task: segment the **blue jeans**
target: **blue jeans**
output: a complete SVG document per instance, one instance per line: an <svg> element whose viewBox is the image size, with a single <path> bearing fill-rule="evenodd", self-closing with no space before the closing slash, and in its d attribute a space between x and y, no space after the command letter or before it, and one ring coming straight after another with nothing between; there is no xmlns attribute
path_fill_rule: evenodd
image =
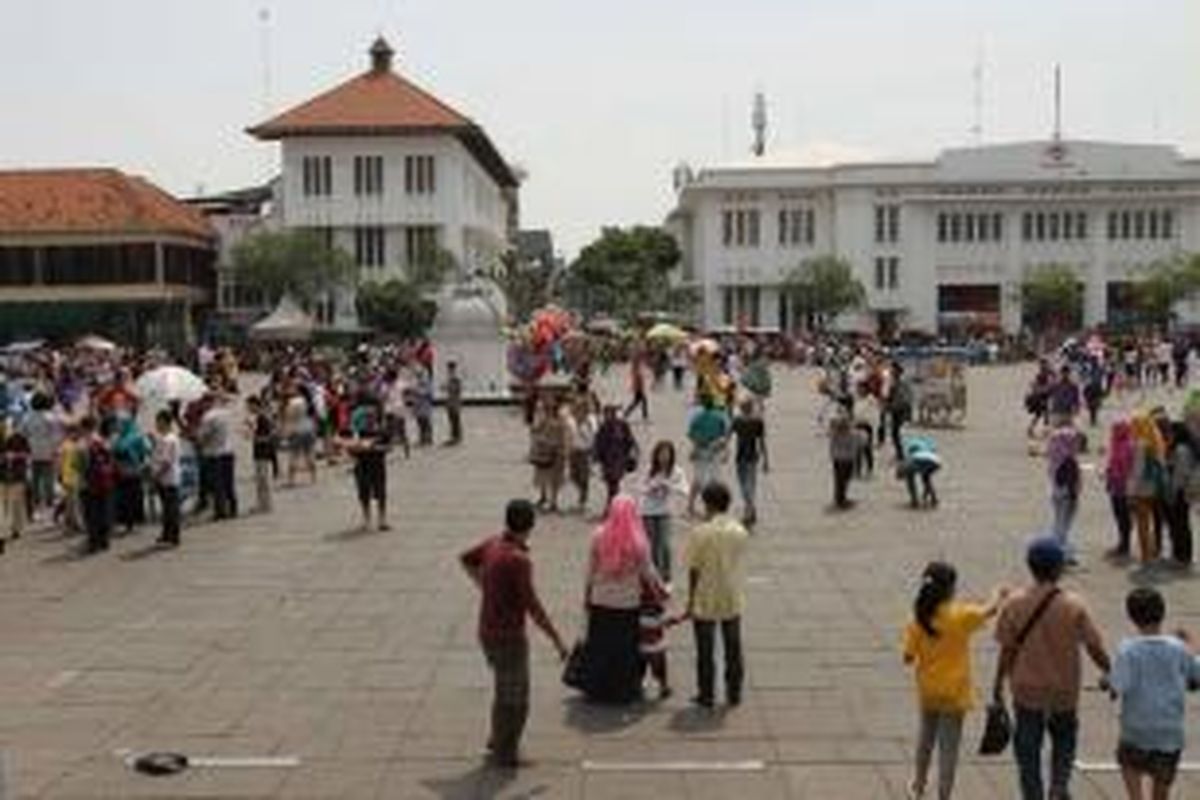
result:
<svg viewBox="0 0 1200 800"><path fill-rule="evenodd" d="M1052 524L1051 533L1069 555L1075 551L1069 541L1069 535L1078 507L1078 497L1061 488L1057 487L1052 490L1051 498L1052 508Z"/></svg>
<svg viewBox="0 0 1200 800"><path fill-rule="evenodd" d="M744 505L744 515L748 518L756 517L756 495L758 471L758 464L754 462L736 462L736 473Z"/></svg>
<svg viewBox="0 0 1200 800"><path fill-rule="evenodd" d="M1078 719L1076 710L1053 712L1029 709L1015 706L1015 729L1013 737L1013 749L1018 768L1023 800L1046 800L1042 772L1042 745L1047 732L1051 742L1050 777L1050 800L1067 800L1069 782L1077 745Z"/></svg>
<svg viewBox="0 0 1200 800"><path fill-rule="evenodd" d="M643 516L643 524L650 544L651 560L663 581L668 583L671 579L672 565L672 553L670 539L671 519L669 515Z"/></svg>

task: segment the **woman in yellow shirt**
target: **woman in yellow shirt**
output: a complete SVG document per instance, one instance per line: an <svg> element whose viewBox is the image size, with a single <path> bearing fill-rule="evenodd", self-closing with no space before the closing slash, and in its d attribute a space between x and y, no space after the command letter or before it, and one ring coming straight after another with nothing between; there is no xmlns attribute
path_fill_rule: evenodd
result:
<svg viewBox="0 0 1200 800"><path fill-rule="evenodd" d="M954 566L943 562L931 562L926 566L914 607L914 618L906 627L903 646L904 662L914 667L920 708L920 727L916 752L915 775L908 794L912 798L924 797L934 745L939 749L939 776L938 797L943 800L951 797L955 777L964 716L974 705L974 691L970 663L970 637L995 615L1008 591L1005 587L998 588L987 604L954 601L957 574Z"/></svg>

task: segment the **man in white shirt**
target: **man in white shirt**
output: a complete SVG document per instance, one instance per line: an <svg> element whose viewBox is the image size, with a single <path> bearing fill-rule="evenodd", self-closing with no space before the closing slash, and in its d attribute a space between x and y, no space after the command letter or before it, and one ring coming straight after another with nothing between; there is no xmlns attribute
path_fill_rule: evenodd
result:
<svg viewBox="0 0 1200 800"><path fill-rule="evenodd" d="M180 543L180 515L181 447L178 435L174 429L174 420L169 410L161 410L156 417L156 436L150 464L152 473L159 496L162 512L162 528L158 543L170 547L178 547Z"/></svg>
<svg viewBox="0 0 1200 800"><path fill-rule="evenodd" d="M216 393L211 406L204 414L199 425L198 440L201 456L209 461L214 505L214 520L237 516L237 501L235 489L235 466L232 433L232 418L228 397L222 393Z"/></svg>

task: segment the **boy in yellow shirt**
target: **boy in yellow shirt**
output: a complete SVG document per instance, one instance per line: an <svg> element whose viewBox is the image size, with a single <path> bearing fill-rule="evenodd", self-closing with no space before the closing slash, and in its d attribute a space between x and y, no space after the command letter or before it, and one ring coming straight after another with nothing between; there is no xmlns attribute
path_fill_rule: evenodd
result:
<svg viewBox="0 0 1200 800"><path fill-rule="evenodd" d="M909 791L909 798L924 798L935 743L939 750L939 775L938 798L948 800L953 790L964 716L974 706L974 690L970 661L970 637L995 615L1008 592L1007 587L999 587L987 604L954 601L957 576L954 566L943 562L931 562L924 570L921 586L914 604L914 618L905 629L903 647L904 662L914 667L921 715L915 762L915 775Z"/></svg>

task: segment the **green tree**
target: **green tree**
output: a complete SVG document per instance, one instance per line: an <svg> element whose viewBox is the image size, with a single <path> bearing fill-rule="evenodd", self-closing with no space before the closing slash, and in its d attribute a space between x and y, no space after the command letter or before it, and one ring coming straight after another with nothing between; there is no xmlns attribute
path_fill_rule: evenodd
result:
<svg viewBox="0 0 1200 800"><path fill-rule="evenodd" d="M421 254L409 265L407 277L380 282L367 282L359 286L356 296L356 309L362 323L381 332L404 338L418 338L426 335L436 316L438 308L435 296L448 278L458 272L458 260L449 250L437 249Z"/></svg>
<svg viewBox="0 0 1200 800"><path fill-rule="evenodd" d="M437 304L413 282L395 279L380 283L367 283L359 287L356 297L356 305L360 321L365 325L385 333L404 338L419 338L426 334L437 313Z"/></svg>
<svg viewBox="0 0 1200 800"><path fill-rule="evenodd" d="M1083 285L1074 269L1067 265L1051 264L1032 269L1027 272L1020 286L1020 300L1025 324L1037 333L1049 331L1066 332L1078 328L1082 322L1083 298Z"/></svg>
<svg viewBox="0 0 1200 800"><path fill-rule="evenodd" d="M275 304L284 294L291 294L301 305L309 305L332 290L353 284L356 268L353 259L342 249L330 246L315 230L292 229L283 231L258 233L244 239L235 246L232 253L233 263L239 282L260 287L271 302Z"/></svg>
<svg viewBox="0 0 1200 800"><path fill-rule="evenodd" d="M675 239L657 226L635 226L628 229L613 227L603 229L599 238L584 248L568 270L564 290L568 304L589 316L600 313L629 320L644 312L664 309L668 303L670 291L669 275L681 261L681 253Z"/></svg>
<svg viewBox="0 0 1200 800"><path fill-rule="evenodd" d="M1144 321L1164 328L1171 320L1175 303L1190 294L1189 279L1186 269L1186 262L1177 259L1154 262L1144 269L1134 284L1134 298L1140 318Z"/></svg>
<svg viewBox="0 0 1200 800"><path fill-rule="evenodd" d="M811 326L819 330L824 330L828 322L842 313L860 308L866 300L866 292L861 282L854 276L852 267L848 262L831 255L825 255L803 261L799 266L791 270L784 278L783 289L792 299L795 309L807 318Z"/></svg>

